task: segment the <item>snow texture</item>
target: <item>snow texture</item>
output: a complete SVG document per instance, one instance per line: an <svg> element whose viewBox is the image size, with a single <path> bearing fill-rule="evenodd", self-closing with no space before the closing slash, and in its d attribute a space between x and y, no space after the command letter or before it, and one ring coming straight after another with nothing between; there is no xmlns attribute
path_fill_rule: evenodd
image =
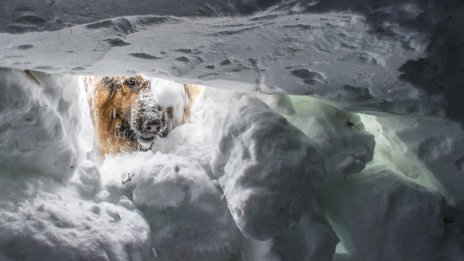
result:
<svg viewBox="0 0 464 261"><path fill-rule="evenodd" d="M49 179L41 178L10 178L2 177L1 187L3 196L0 200L0 214L1 218L0 227L0 259L5 261L22 260L28 261L91 260L141 260L150 253L150 228L138 211L129 210L123 207L108 203L82 199L74 190L72 185L64 186Z"/></svg>
<svg viewBox="0 0 464 261"><path fill-rule="evenodd" d="M462 101L464 48L463 12L464 2L452 0L359 1L315 0L264 1L258 0L134 1L4 0L0 8L0 68L0 75L0 190L0 260L135 260L238 260L242 261L313 260L464 260L464 241L464 142ZM166 138L156 139L151 151L108 158L101 169L83 158L92 158L93 132L80 78L68 75L132 75L137 73L153 79L155 101L182 107L186 101L180 94L183 86L152 77L223 88L204 90L193 107L191 121L173 129ZM33 70L33 78L24 73L25 68ZM314 98L289 95L310 95Z"/></svg>
<svg viewBox="0 0 464 261"><path fill-rule="evenodd" d="M326 213L331 224L344 245L354 260L459 260L463 258L462 251L456 256L456 249L462 248L462 242L448 232L449 227L461 226L454 220L445 217L446 207L444 198L439 195L412 183L383 166L379 165L372 165L358 175L325 184L321 197L321 204Z"/></svg>
<svg viewBox="0 0 464 261"><path fill-rule="evenodd" d="M221 89L205 88L193 105L191 121L173 129L166 138L156 139L151 151L131 153L108 157L100 168L90 161L83 161L83 155L88 152L92 131L79 129L91 127L87 108L77 77L53 75L33 72L34 78L30 78L22 71L2 69L4 92L1 113L14 123L30 112L37 116L34 127L25 131L1 131L3 144L12 144L12 139L28 141L31 150L24 154L10 149L2 149L0 184L3 193L0 206L0 260L7 260L233 260L250 261L287 260L458 260L463 258L464 226L462 184L464 134L460 125L442 119L380 114L376 116L350 113L312 98L284 95L270 96L257 92L233 92ZM155 98L178 107L186 100L178 94L183 85L152 79L159 88L153 91ZM73 166L49 164L51 159L67 164L68 155L72 156ZM43 105L46 109L35 109L34 104ZM30 137L35 132L48 134ZM19 164L14 164L3 159L11 159ZM435 131L438 125L443 132Z"/></svg>
<svg viewBox="0 0 464 261"><path fill-rule="evenodd" d="M133 200L134 205L141 210L151 227L153 242L153 248L159 260L229 260L239 253L239 233L227 209L226 203L221 196L220 191L209 178L204 170L198 165L178 156L164 155L159 153L146 152L106 159L102 168L104 182L110 193L110 197L117 201L122 196ZM134 175L133 180L125 184L121 183L127 179L128 174Z"/></svg>
<svg viewBox="0 0 464 261"><path fill-rule="evenodd" d="M460 8L462 4L452 0L442 1L351 1L340 2L331 0L317 1L215 1L205 0L192 2L140 1L136 4L123 0L114 1L111 5L86 1L74 2L67 0L46 1L41 3L8 0L3 6L0 25L1 37L7 44L0 46L0 66L22 69L31 69L55 73L119 75L142 73L148 76L234 89L258 89L267 93L310 94L352 110L363 111L382 111L441 116L446 112L446 100L432 98L417 79L417 70L408 70L408 64L427 55L442 57L448 46L428 42L434 28L440 26L449 13ZM448 64L434 59L440 71L447 72ZM460 39L462 31L454 30L450 39ZM454 102L452 93L445 87L446 99ZM441 30L437 30L433 39L441 39ZM397 68L403 68L408 71L404 77ZM458 116L447 113L452 119Z"/></svg>
<svg viewBox="0 0 464 261"><path fill-rule="evenodd" d="M269 239L297 223L306 211L306 202L311 199L312 194L322 182L325 175L324 161L322 156L310 140L303 133L293 126L283 117L273 112L266 104L255 98L243 97L236 103L232 104L221 129L217 152L211 164L214 173L219 179L219 184L223 190L233 217L237 225L244 235L254 239L263 240Z"/></svg>
<svg viewBox="0 0 464 261"><path fill-rule="evenodd" d="M464 192L461 187L464 182L462 164L464 156L464 131L459 124L435 118L420 118L391 115L378 117L363 115L362 119L368 131L374 134L376 140L375 159L384 162L391 168L395 169L409 180L445 196L450 203L454 205L464 202Z"/></svg>
<svg viewBox="0 0 464 261"><path fill-rule="evenodd" d="M326 165L326 169L329 176L347 175L360 172L364 168L366 164L372 160L375 146L374 136L365 130L360 118L358 115L344 111L338 109L316 100L308 97L291 97L296 111L294 114L287 116L288 120L300 129L318 145L324 157Z"/></svg>
<svg viewBox="0 0 464 261"><path fill-rule="evenodd" d="M0 83L3 93L0 98L0 136L2 141L0 145L0 152L2 175L47 176L62 180L69 179L75 170L81 156L76 139L79 129L79 108L77 103L73 103L73 99L78 95L76 79L71 79L61 76L52 77L45 74L35 74L40 85L28 78L24 72L14 70L0 69Z"/></svg>

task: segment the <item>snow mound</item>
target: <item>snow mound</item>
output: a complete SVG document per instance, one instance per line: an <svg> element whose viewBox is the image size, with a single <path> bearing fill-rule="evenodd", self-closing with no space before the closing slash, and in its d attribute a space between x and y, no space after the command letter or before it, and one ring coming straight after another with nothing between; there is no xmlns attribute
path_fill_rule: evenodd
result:
<svg viewBox="0 0 464 261"><path fill-rule="evenodd" d="M47 179L41 179L29 178L25 180L3 177L1 183L2 197L0 201L0 259L7 261L20 260L29 261L90 260L114 261L146 260L150 253L150 228L140 213L106 202L95 203L91 200L84 200L70 187L59 184Z"/></svg>
<svg viewBox="0 0 464 261"><path fill-rule="evenodd" d="M462 163L464 158L464 131L460 124L436 118L418 118L395 115L385 115L381 117L362 115L362 119L368 131L376 136L375 160L380 160L406 177L411 181L443 195L449 203L454 205L464 202L464 192L461 187L464 182ZM437 125L441 131L436 131Z"/></svg>
<svg viewBox="0 0 464 261"><path fill-rule="evenodd" d="M202 167L193 162L181 157L149 152L143 152L107 158L102 166L103 179L111 194L110 198L116 200L123 195L133 200L134 204L143 212L151 228L155 255L161 260L229 260L238 253L239 234L228 211L226 203L222 198L220 192L209 178ZM127 181L127 174L133 174L133 180L122 185L122 181Z"/></svg>
<svg viewBox="0 0 464 261"><path fill-rule="evenodd" d="M97 167L93 162L89 161L83 161L79 166L76 173L70 181L76 186L83 197L93 197L102 190L102 185L100 172Z"/></svg>
<svg viewBox="0 0 464 261"><path fill-rule="evenodd" d="M313 204L306 215L302 217L300 221L297 225L278 235L273 240L273 248L278 256L283 260L302 261L306 260L331 261L335 251L336 244L340 241L327 221L324 215L317 205Z"/></svg>
<svg viewBox="0 0 464 261"><path fill-rule="evenodd" d="M270 238L297 223L307 210L306 203L320 184L325 175L323 158L310 140L300 131L294 127L283 117L271 111L269 107L258 99L245 96L233 104L226 116L220 132L220 137L216 153L211 163L213 172L219 179L219 183L229 204L229 208L236 223L243 234L254 239L265 240Z"/></svg>
<svg viewBox="0 0 464 261"><path fill-rule="evenodd" d="M287 116L287 119L309 137L317 144L323 155L326 163L327 174L330 176L348 175L360 172L364 168L366 164L372 160L374 152L375 144L374 136L365 130L364 126L359 116L353 113L343 111L312 98L300 96L292 96L291 100L296 111L294 114Z"/></svg>
<svg viewBox="0 0 464 261"><path fill-rule="evenodd" d="M456 224L447 223L445 216L446 207L444 198L437 194L411 182L385 167L380 165L372 165L358 175L336 180L324 185L320 199L322 206L332 226L350 255L356 260L460 260L464 257L454 256L450 259L445 258L448 250L457 248L458 240L450 240L450 235L446 233L448 224L452 226Z"/></svg>
<svg viewBox="0 0 464 261"><path fill-rule="evenodd" d="M79 108L73 99L79 95L75 79L63 76L52 77L45 74L34 73L35 79L30 79L23 71L0 69L0 82L3 93L0 97L0 152L2 175L12 174L19 175L42 175L54 177L60 179L68 179L74 172L80 159L80 153L76 137L79 130Z"/></svg>

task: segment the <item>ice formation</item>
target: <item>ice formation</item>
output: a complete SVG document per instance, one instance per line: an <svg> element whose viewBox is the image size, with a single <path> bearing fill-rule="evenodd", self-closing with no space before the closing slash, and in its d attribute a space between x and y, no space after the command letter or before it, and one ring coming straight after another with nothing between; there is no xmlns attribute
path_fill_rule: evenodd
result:
<svg viewBox="0 0 464 261"><path fill-rule="evenodd" d="M455 0L359 1L310 0L270 1L243 0L155 1L75 1L67 0L27 1L5 0L0 8L0 188L0 260L115 260L119 261L178 260L244 261L395 260L464 260L464 142L462 101L464 48L462 44L464 3ZM207 86L192 107L191 121L175 128L164 138L155 140L151 151L110 156L100 165L93 156L93 131L80 75L131 75L139 73L152 79L152 93L157 103L182 108L186 101L181 82Z"/></svg>

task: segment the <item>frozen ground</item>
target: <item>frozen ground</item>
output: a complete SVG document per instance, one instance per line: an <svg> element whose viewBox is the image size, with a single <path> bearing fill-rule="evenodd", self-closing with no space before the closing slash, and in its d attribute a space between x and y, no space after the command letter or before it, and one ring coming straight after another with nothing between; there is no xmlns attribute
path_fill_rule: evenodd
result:
<svg viewBox="0 0 464 261"><path fill-rule="evenodd" d="M464 140L462 99L464 57L463 3L454 0L364 1L307 0L273 1L234 0L222 1L111 1L111 5L101 1L49 0L45 1L5 0L0 9L0 124L0 260L132 260L291 261L316 260L418 260L464 260ZM99 166L92 162L93 132L79 74L135 74L218 87L205 88L192 109L192 122L177 127L165 138L156 140L151 151L110 156ZM154 94L158 102L181 106L177 95L182 84L153 78ZM34 69L35 79L28 78L23 69Z"/></svg>

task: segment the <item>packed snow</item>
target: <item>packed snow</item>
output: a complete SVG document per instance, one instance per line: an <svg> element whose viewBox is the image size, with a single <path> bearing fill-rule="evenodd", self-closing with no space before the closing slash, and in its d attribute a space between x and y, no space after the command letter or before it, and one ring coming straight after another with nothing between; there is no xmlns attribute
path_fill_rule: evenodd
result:
<svg viewBox="0 0 464 261"><path fill-rule="evenodd" d="M51 261L65 260L168 261L257 261L464 260L464 160L463 101L464 3L456 0L355 1L313 0L265 1L255 0L141 1L115 0L110 2L58 0L37 1L5 0L0 10L0 139L0 260ZM133 75L137 73L151 79L153 99L162 106L173 106L180 113L187 102L182 83L205 85L192 107L190 121L174 128L167 137L156 139L150 150L108 156L102 161L96 157L94 132L83 82L84 75Z"/></svg>
<svg viewBox="0 0 464 261"><path fill-rule="evenodd" d="M401 116L373 116L350 113L308 97L279 95L272 96L254 92L233 92L221 89L205 88L192 108L192 118L189 123L176 127L167 137L157 139L150 151L128 153L106 157L101 166L92 163L92 133L88 112L88 105L78 77L49 75L35 72L32 79L22 71L4 69L1 75L5 93L9 99L2 99L4 119L23 119L35 104L48 105L36 110L29 125L17 125L44 131L48 136L33 138L28 135L34 131L14 131L6 127L2 133L7 146L12 138L29 142L30 152L20 153L8 146L2 148L3 157L14 157L16 164L1 160L5 167L0 178L3 192L0 207L1 222L0 257L5 260L315 260L458 260L463 257L462 232L462 198L459 186L462 182L461 148L464 135L459 126L442 120L416 117L412 120ZM185 102L179 96L180 84L152 78L153 83L160 83L154 97L172 105ZM435 132L419 132L439 123L452 134L445 139ZM50 159L73 165L52 165ZM41 161L30 160L42 157Z"/></svg>

